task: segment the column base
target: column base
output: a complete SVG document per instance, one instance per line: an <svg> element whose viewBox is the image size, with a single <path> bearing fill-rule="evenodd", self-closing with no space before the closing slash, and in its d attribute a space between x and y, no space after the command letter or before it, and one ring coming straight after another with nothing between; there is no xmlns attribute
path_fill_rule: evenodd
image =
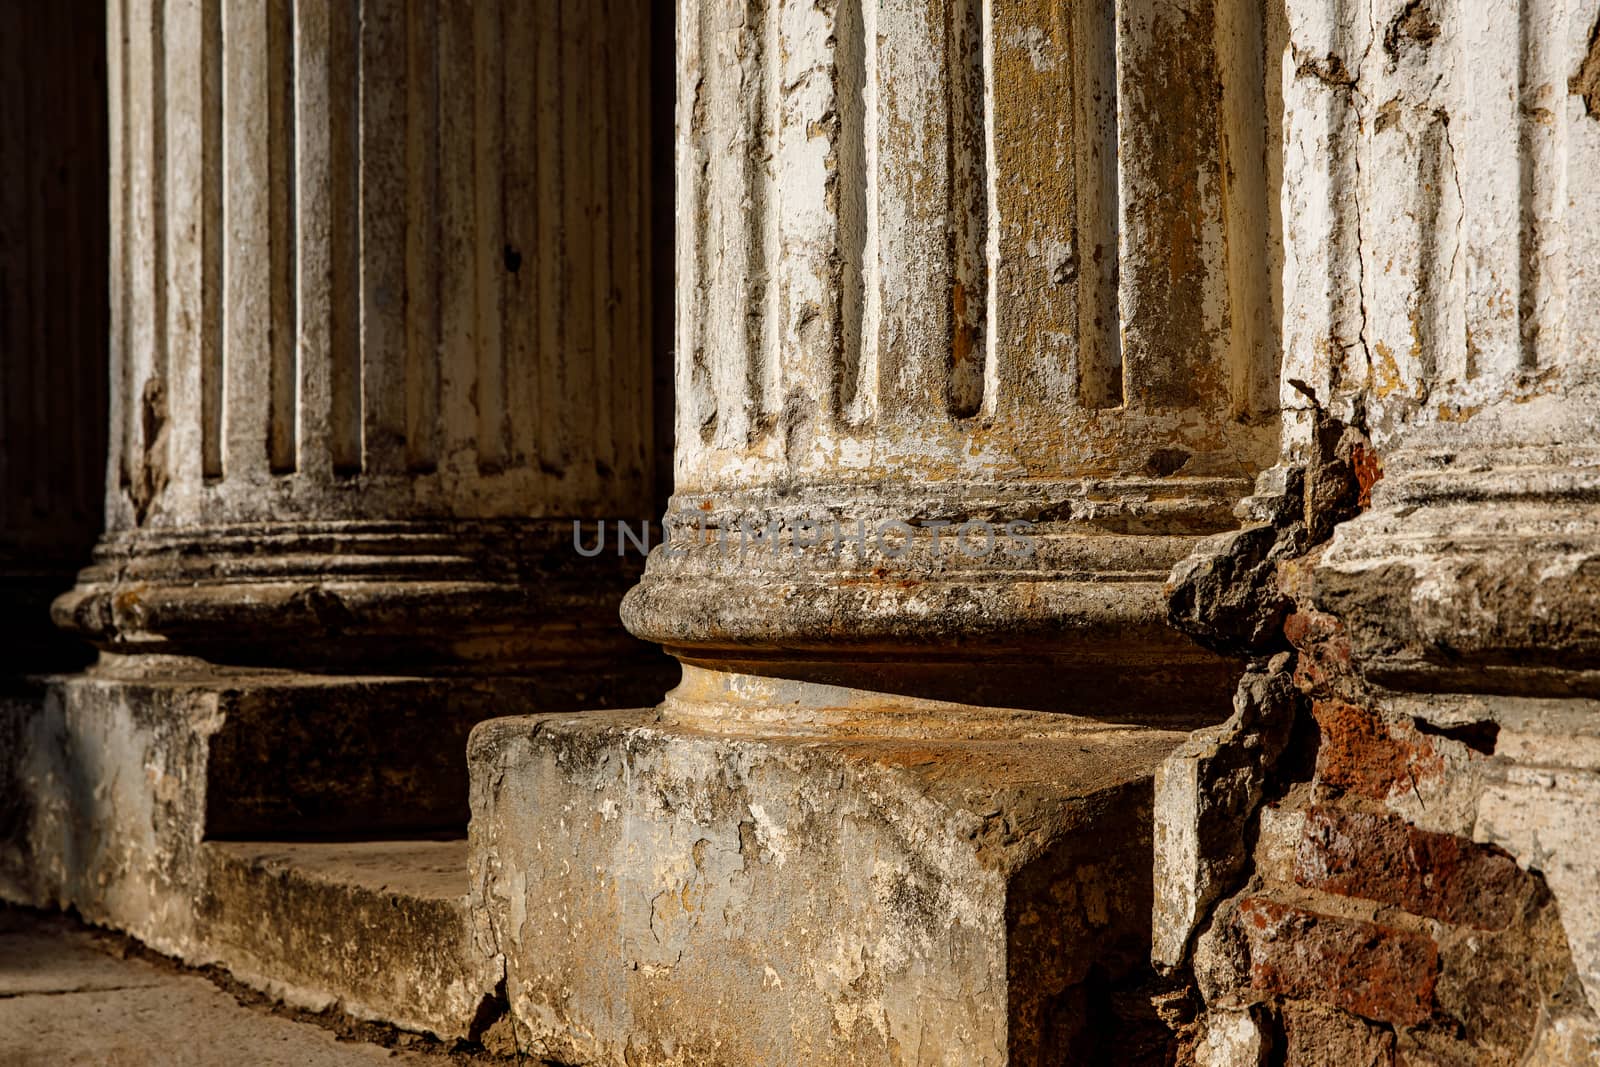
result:
<svg viewBox="0 0 1600 1067"><path fill-rule="evenodd" d="M1373 491L1374 509L1341 526L1313 570L1312 594L1318 607L1342 619L1365 677L1386 688L1411 692L1448 691L1559 697L1600 697L1600 525L1594 502L1600 499L1600 447L1531 445L1486 448L1415 447L1385 459L1385 475Z"/></svg>
<svg viewBox="0 0 1600 1067"><path fill-rule="evenodd" d="M1230 703L1238 665L1196 645L1168 624L1165 584L1171 570L1207 535L1239 528L1232 504L1250 489L1241 478L1146 478L1040 482L1019 486L950 483L816 486L725 492L678 492L668 509L669 539L652 554L643 577L622 601L621 616L632 634L657 643L686 665L966 704L1095 715L1115 693L1121 704L1214 715Z"/></svg>
<svg viewBox="0 0 1600 1067"><path fill-rule="evenodd" d="M616 619L617 605L640 569L638 559L577 555L571 521L533 519L268 523L123 531L106 535L74 587L53 602L55 624L113 654L193 656L217 664L284 668L336 674L523 674L558 671L575 662L595 671L642 652Z"/></svg>
<svg viewBox="0 0 1600 1067"><path fill-rule="evenodd" d="M584 1063L1022 1064L1055 1062L1093 1037L1092 999L1147 956L1151 907L1150 791L1152 770L1192 726L1117 726L1060 715L979 712L944 720L941 738L861 732L712 733L643 710L498 719L476 727L471 741L473 907L505 963L509 1006L538 1056Z"/></svg>

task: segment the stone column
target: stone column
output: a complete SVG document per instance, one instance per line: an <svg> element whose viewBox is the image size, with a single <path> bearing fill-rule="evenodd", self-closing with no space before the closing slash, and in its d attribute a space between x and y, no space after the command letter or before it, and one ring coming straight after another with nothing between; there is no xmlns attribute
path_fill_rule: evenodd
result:
<svg viewBox="0 0 1600 1067"><path fill-rule="evenodd" d="M679 4L677 422L672 534L624 605L625 622L681 660L684 680L652 713L494 721L473 736L475 892L507 957L511 1006L545 1056L611 1062L640 1049L720 1063L1033 1063L1094 1050L1090 1003L1148 953L1150 769L1199 717L1222 718L1237 670L1166 628L1162 580L1199 537L1237 526L1231 507L1276 455L1275 364L1261 18L1247 3L1056 4L907 0L813 6L696 0Z"/></svg>
<svg viewBox="0 0 1600 1067"><path fill-rule="evenodd" d="M106 539L75 592L57 604L57 619L113 652L199 655L215 661L335 669L531 671L556 661L575 672L636 648L613 622L614 605L630 578L612 557L586 567L573 550L572 518L647 518L652 505L648 197L641 26L588 5L309 3L260 6L127 0L113 62L112 342L115 384Z"/></svg>
<svg viewBox="0 0 1600 1067"><path fill-rule="evenodd" d="M1352 617L1352 634L1373 678L1405 688L1495 687L1507 691L1568 695L1600 660L1594 500L1599 487L1600 291L1594 283L1600 264L1600 57L1591 42L1592 20L1530 2L1505 4L1501 15L1525 37L1499 33L1493 18L1454 3L1427 19L1396 19L1389 37L1364 42L1375 58L1372 91L1394 105L1362 123L1351 94L1317 93L1304 110L1343 106L1350 119L1307 149L1361 175L1354 200L1309 182L1302 196L1340 203L1332 236L1305 222L1289 231L1298 333L1313 334L1326 322L1363 320L1357 340L1369 359L1329 359L1310 343L1299 344L1296 372L1344 415L1357 397L1383 465L1370 513L1342 528L1322 567L1330 601ZM1326 256L1364 284L1313 296L1318 255ZM1308 18L1298 31L1309 37L1333 31ZM1366 22L1345 32L1368 36Z"/></svg>
<svg viewBox="0 0 1600 1067"><path fill-rule="evenodd" d="M57 686L51 716L22 758L43 819L29 875L35 900L72 904L161 948L440 1034L464 1034L494 982L462 963L466 861L459 840L331 853L304 848L268 857L237 844L332 834L346 839L463 833L467 816L466 737L473 722L513 709L627 706L659 695L665 659L621 629L616 608L640 561L574 551L574 520L642 520L654 513L647 3L593 2L115 0L110 6L112 402L107 534L55 617L103 650L96 667Z"/></svg>
<svg viewBox="0 0 1600 1067"><path fill-rule="evenodd" d="M1121 12L953 2L842 6L835 15L778 11L733 27L717 3L686 4L679 36L678 450L670 520L680 533L677 553L657 555L624 612L632 631L662 643L690 668L677 707L730 683L702 672L770 674L1009 706L1095 706L1108 679L1169 702L1186 693L1210 700L1208 660L1165 625L1161 581L1198 536L1236 525L1230 509L1273 454L1276 431L1260 72L1227 58L1252 31L1228 5L1125 5ZM750 533L778 522L782 544L749 548ZM1004 536L1014 522L1026 523L1031 542ZM905 544L895 522L923 528ZM833 539L862 531L867 548ZM1168 33L1198 42L1174 50Z"/></svg>
<svg viewBox="0 0 1600 1067"><path fill-rule="evenodd" d="M1499 1056L1508 1062L1592 1064L1600 1047L1600 29L1595 8L1540 0L1294 0L1284 6L1284 413L1288 464L1303 466L1310 537L1277 515L1285 543L1328 540L1294 548L1273 589L1293 599L1294 680L1310 708L1296 723L1299 694L1241 687L1241 714L1230 727L1198 738L1163 774L1171 806L1160 813L1189 853L1171 850L1172 897L1189 905L1181 926L1157 941L1158 959L1175 968L1195 930L1192 972L1208 1012L1199 1019L1207 1063L1441 1061Z"/></svg>
<svg viewBox="0 0 1600 1067"><path fill-rule="evenodd" d="M1587 831L1600 817L1600 760L1592 749L1600 697L1600 279L1600 55L1594 10L1525 0L1488 5L1448 2L1418 13L1391 3L1351 18L1307 4L1292 25L1303 54L1350 55L1362 81L1347 88L1304 82L1304 221L1288 230L1291 326L1309 339L1334 326L1333 358L1310 343L1298 345L1295 371L1347 420L1363 420L1382 463L1368 513L1340 527L1312 575L1316 605L1341 619L1354 662L1392 710L1434 730L1493 737L1488 761L1471 754L1440 797L1425 784L1426 810L1393 802L1412 822L1503 846L1549 882L1591 1007L1600 1007L1600 858ZM1360 285L1317 290L1324 263Z"/></svg>

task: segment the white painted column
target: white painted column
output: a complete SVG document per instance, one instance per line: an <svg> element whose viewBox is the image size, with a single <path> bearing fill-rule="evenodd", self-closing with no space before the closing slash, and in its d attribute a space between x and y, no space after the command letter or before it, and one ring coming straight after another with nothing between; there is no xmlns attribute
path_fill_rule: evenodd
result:
<svg viewBox="0 0 1600 1067"><path fill-rule="evenodd" d="M607 651L626 639L608 621L628 573L612 558L605 573L576 574L571 519L648 517L653 481L646 5L622 0L536 3L375 0L249 4L215 0L114 0L112 7L114 409L108 500L110 527L96 566L57 608L60 619L117 651L211 649L245 641L310 655L306 632L340 635L322 654L336 664L401 653L458 664L524 662L567 650Z"/></svg>
<svg viewBox="0 0 1600 1067"><path fill-rule="evenodd" d="M658 553L623 610L629 626L695 667L766 661L762 671L873 687L920 686L917 664L1012 657L1167 685L1210 662L1165 626L1161 581L1198 537L1235 526L1232 505L1276 454L1276 381L1261 16L1249 3L1077 4L908 0L809 6L700 0L679 5L677 442L674 553ZM790 550L795 528L833 522L919 526L905 552ZM952 534L971 521L1030 524L1034 551L1025 558L996 549L975 559ZM739 529L779 523L780 549L738 553ZM949 523L936 549L926 523ZM845 661L879 663L863 675Z"/></svg>
<svg viewBox="0 0 1600 1067"><path fill-rule="evenodd" d="M1593 12L1554 0L1442 4L1423 10L1385 1L1367 5L1291 4L1291 42L1296 54L1330 56L1340 71L1285 68L1285 99L1294 123L1287 137L1286 276L1287 377L1300 379L1336 414L1369 430L1382 467L1369 514L1341 527L1321 566L1322 597L1348 617L1371 674L1399 685L1484 685L1486 679L1571 693L1569 672L1600 666L1599 538L1592 502L1600 496L1600 274L1600 99L1591 104L1578 73L1600 62L1592 52ZM1298 412L1288 445L1297 446L1305 420ZM1285 387L1285 408L1309 404Z"/></svg>
<svg viewBox="0 0 1600 1067"><path fill-rule="evenodd" d="M1367 428L1382 468L1367 513L1339 527L1312 575L1316 606L1339 616L1360 669L1391 705L1440 727L1492 723L1493 755L1478 769L1473 835L1504 848L1545 879L1556 898L1572 957L1591 1006L1600 1003L1600 919L1593 893L1600 867L1585 828L1600 820L1600 761L1586 741L1600 708L1600 214L1600 59L1594 6L1557 0L1461 0L1419 6L1389 0L1298 2L1288 4L1293 55L1328 60L1285 67L1286 141L1286 378L1299 378L1339 417ZM1288 444L1298 446L1309 418L1297 411ZM1414 822L1462 817L1412 809Z"/></svg>

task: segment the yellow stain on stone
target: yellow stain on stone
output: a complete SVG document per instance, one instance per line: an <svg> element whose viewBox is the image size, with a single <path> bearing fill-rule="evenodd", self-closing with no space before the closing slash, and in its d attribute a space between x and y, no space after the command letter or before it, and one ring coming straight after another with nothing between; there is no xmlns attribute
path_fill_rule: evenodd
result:
<svg viewBox="0 0 1600 1067"><path fill-rule="evenodd" d="M1374 390L1379 398L1384 398L1406 387L1392 351L1386 343L1379 341L1374 344L1374 351L1378 359L1372 364Z"/></svg>

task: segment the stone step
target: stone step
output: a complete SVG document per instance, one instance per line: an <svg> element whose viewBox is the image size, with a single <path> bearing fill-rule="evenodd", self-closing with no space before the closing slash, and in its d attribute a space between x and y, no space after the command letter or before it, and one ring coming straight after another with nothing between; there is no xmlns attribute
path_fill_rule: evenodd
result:
<svg viewBox="0 0 1600 1067"><path fill-rule="evenodd" d="M243 1062L259 1067L438 1067L442 1060L428 1041L330 1021L290 1017L253 998L239 998L203 975L131 952L121 938L84 926L62 915L0 906L0 1062L10 1067L55 1067L59 1065L183 1064L187 1067L234 1067Z"/></svg>
<svg viewBox="0 0 1600 1067"><path fill-rule="evenodd" d="M207 954L243 982L279 997L292 1006L317 1011L335 1007L357 1018L381 1021L446 1039L474 1037L497 1015L499 974L472 952L467 905L467 847L464 839L434 840L303 842L213 841L201 846L203 875L196 908L197 931Z"/></svg>

